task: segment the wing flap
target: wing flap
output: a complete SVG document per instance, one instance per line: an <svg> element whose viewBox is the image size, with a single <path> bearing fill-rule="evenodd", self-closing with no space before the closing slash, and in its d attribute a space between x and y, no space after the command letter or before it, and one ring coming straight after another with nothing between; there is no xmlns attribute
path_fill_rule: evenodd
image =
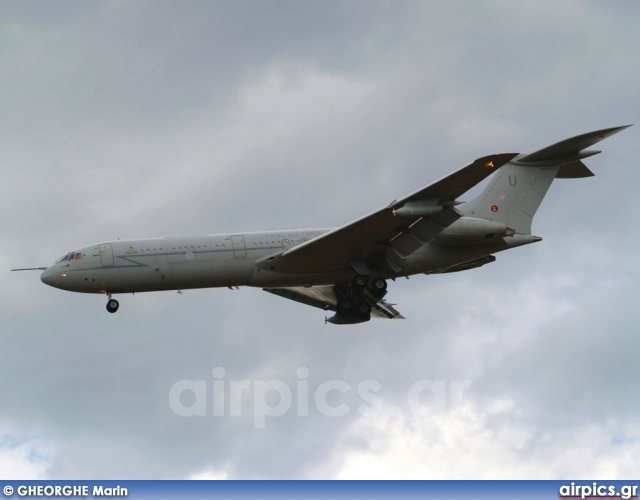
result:
<svg viewBox="0 0 640 500"><path fill-rule="evenodd" d="M328 310L335 311L338 299L333 286L325 285L326 286L299 287L263 288L266 292L327 311ZM379 301L370 300L368 295L366 300L372 304L371 315L373 317L393 319L405 319L398 310L393 307L396 304L391 304L383 299Z"/></svg>
<svg viewBox="0 0 640 500"><path fill-rule="evenodd" d="M270 288L263 288L264 291L298 302L325 310L334 310L337 303L337 299L332 286L318 286L316 287L292 287Z"/></svg>
<svg viewBox="0 0 640 500"><path fill-rule="evenodd" d="M393 307L394 304L387 303L384 299L372 306L371 315L376 317L392 319L406 319L402 314Z"/></svg>

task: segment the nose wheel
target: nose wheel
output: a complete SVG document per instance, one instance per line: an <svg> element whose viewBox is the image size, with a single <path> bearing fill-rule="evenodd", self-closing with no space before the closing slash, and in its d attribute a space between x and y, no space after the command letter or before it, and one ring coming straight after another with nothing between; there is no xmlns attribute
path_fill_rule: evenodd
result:
<svg viewBox="0 0 640 500"><path fill-rule="evenodd" d="M119 302L117 300L113 299L109 299L107 303L106 308L109 313L114 313L118 310L119 306Z"/></svg>

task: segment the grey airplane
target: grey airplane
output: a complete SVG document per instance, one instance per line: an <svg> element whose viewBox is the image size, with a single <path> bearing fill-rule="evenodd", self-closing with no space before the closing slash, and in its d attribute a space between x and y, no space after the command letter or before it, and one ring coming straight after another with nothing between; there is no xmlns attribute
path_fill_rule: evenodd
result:
<svg viewBox="0 0 640 500"><path fill-rule="evenodd" d="M359 219L338 228L324 229L272 230L256 232L109 241L87 246L65 254L51 266L13 270L40 269L43 283L63 290L107 295L107 312L114 313L120 308L114 294L216 287L236 289L241 286L261 287L267 292L334 313L327 321L336 324L362 323L373 317L400 319L404 317L386 300L388 280L420 274L442 274L478 268L496 260L494 253L540 241L540 237L531 234L531 222L553 179L570 179L594 176L581 160L601 152L585 149L631 125L589 132L557 143L530 154L498 154L482 157L438 181ZM460 196L492 174L494 175L480 195L466 203L459 201Z"/></svg>

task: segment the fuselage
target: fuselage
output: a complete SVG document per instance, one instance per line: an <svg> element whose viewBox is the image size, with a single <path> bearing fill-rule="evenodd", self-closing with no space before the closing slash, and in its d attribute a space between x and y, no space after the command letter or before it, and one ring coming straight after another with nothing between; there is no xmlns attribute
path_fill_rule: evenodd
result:
<svg viewBox="0 0 640 500"><path fill-rule="evenodd" d="M273 273L256 269L253 263L258 259L299 244L324 233L328 229L306 229L302 230L279 230L240 234L225 234L121 240L91 245L66 254L41 275L42 282L66 290L89 293L123 293L213 287L242 286L266 286L274 281ZM284 285L299 281L299 277L282 276L278 280Z"/></svg>
<svg viewBox="0 0 640 500"><path fill-rule="evenodd" d="M66 254L42 273L41 280L48 285L65 290L86 293L112 294L214 287L252 286L257 287L307 286L349 283L354 274L353 269L339 269L331 272L315 273L280 273L258 268L254 263L258 260L288 249L324 234L331 229L273 230L240 234L225 234L122 240L94 244ZM461 246L444 246L430 242L410 256L398 273L384 273L384 278L434 272L515 246L532 242L530 238L522 241L510 236L485 245Z"/></svg>

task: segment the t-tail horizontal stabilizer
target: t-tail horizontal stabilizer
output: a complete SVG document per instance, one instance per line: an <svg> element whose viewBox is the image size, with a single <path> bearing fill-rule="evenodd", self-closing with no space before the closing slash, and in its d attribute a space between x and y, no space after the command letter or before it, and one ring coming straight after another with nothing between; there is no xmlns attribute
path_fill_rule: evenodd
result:
<svg viewBox="0 0 640 500"><path fill-rule="evenodd" d="M587 150L587 148L631 126L627 125L594 131L579 135L559 142L539 150L535 152L517 157L512 163L521 165L544 166L558 166L575 162L602 152L598 150Z"/></svg>
<svg viewBox="0 0 640 500"><path fill-rule="evenodd" d="M601 151L585 149L629 127L629 125L588 132L562 141L529 154L520 154L498 170L492 180L481 194L469 202L457 208L466 216L500 223L514 230L519 236L531 234L531 222L550 185L555 178L580 178L595 175L580 161ZM514 237L506 240L515 244Z"/></svg>

